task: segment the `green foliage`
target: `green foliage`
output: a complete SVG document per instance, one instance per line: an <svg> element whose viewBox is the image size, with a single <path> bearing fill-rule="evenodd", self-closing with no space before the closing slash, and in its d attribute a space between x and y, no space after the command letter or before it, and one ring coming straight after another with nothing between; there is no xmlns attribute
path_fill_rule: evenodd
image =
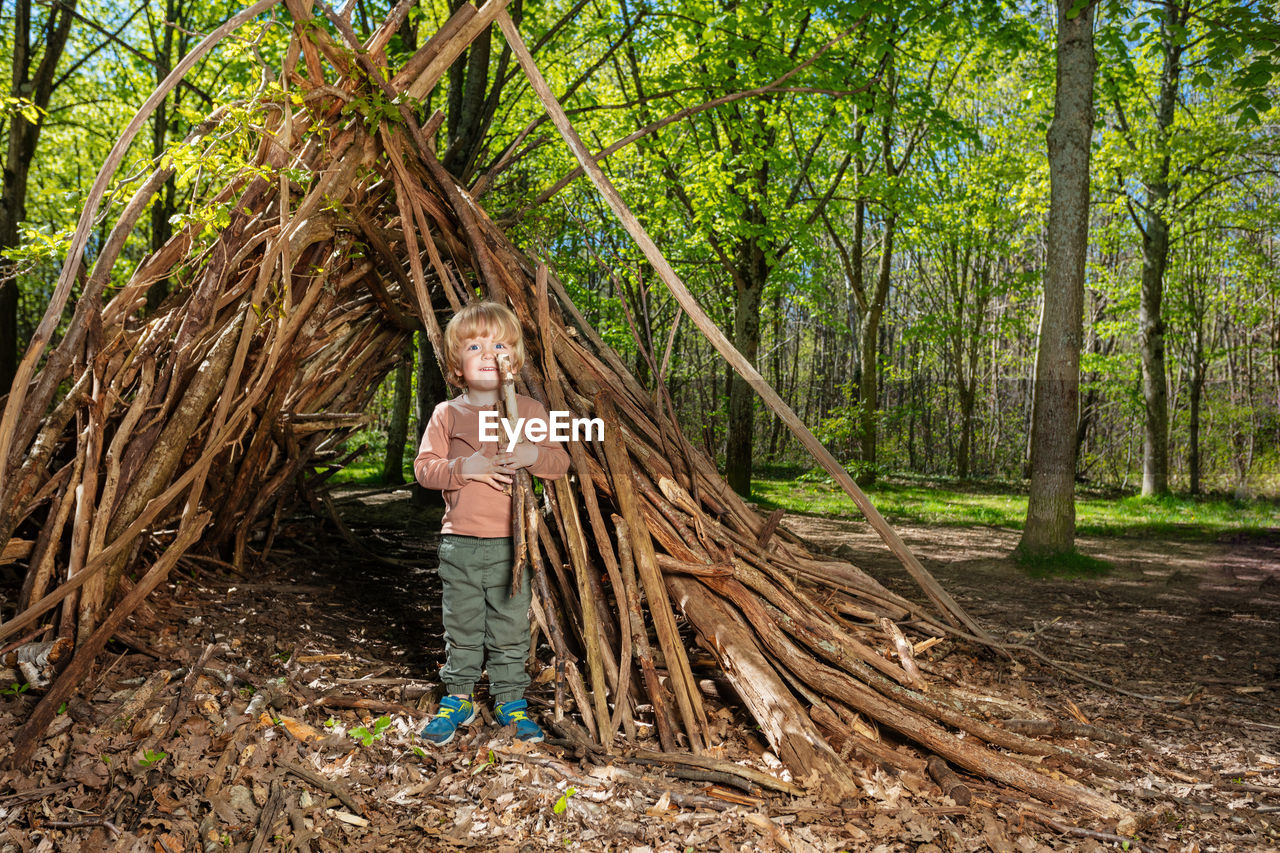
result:
<svg viewBox="0 0 1280 853"><path fill-rule="evenodd" d="M143 767L151 767L168 757L167 752L147 749L142 757L138 759L138 764Z"/></svg>
<svg viewBox="0 0 1280 853"><path fill-rule="evenodd" d="M740 271L755 251L767 269L757 366L827 444L859 474L905 470L942 478L956 472L963 390L973 394L973 474L1008 479L1022 476L1049 191L1044 138L1052 116L1054 20L1051 12L984 0L943 3L734 4L713 0L584 6L559 29L567 3L524 7L518 24L584 139L597 150L680 109L689 113L604 159L603 166L718 327L733 330ZM1280 479L1275 317L1280 313L1280 185L1274 177L1278 32L1273 2L1213 0L1184 23L1170 22L1168 6L1110 0L1099 5L1097 117L1082 400L1093 405L1080 451L1080 472L1094 482L1122 488L1134 482L1143 414L1136 354L1141 238L1134 224L1154 208L1169 216L1172 232L1166 303L1175 479L1186 480L1191 369L1201 352L1206 374L1200 440L1205 489L1276 489ZM665 378L690 441L715 457L723 454L726 372L585 181L578 180L538 207L528 205L575 165L526 88L508 84L483 147L481 171L519 138L521 152L481 201L521 247L550 262L584 316L649 388L656 383L642 347L658 361L674 340ZM21 246L11 252L21 293L20 335L33 329L52 288L84 195L111 146L156 79L155 52L168 32L179 56L240 6L229 2L177 3L175 20L93 0L76 7L96 27L75 25L33 170ZM109 193L105 222L110 222L155 164L175 169L172 227L192 229L197 254L240 214L210 192L236 178L285 179L305 191L318 177L292 164L279 170L247 166L281 105L306 122L316 103L274 81L290 32L279 9L221 44L165 103L172 122L157 164L148 130L134 144ZM891 216L896 223L885 314L873 360L881 380L879 400L859 399L862 306L847 276L857 260L871 289ZM375 394L368 426L349 437L341 452L367 449L332 481L377 482L392 398L390 381ZM449 18L449 2L426 0L408 11L419 38L394 35L387 51L394 68ZM1166 47L1180 48L1184 64L1172 126L1160 134L1153 111ZM367 129L401 120L399 107L369 87L349 93L341 109ZM755 435L761 456L788 463L804 458L795 441L762 415ZM145 215L111 275L113 293L150 249ZM860 417L869 406L882 435L877 464L860 462ZM215 132L187 146L176 142L215 108L226 110ZM1020 525L1019 509L999 506L967 510L969 519ZM1169 200L1154 204L1147 189L1167 157L1172 179ZM0 117L35 117L29 98L11 94L0 99ZM356 4L351 24L366 38L380 10ZM416 111L421 119L450 98L448 78ZM750 90L757 94L701 110L708 100ZM171 286L190 287L194 269L178 268ZM0 38L12 44L12 16L0 16ZM494 49L490 76L511 72ZM945 508L911 509L902 510L946 519ZM278 310L274 296L258 307L264 319ZM102 238L96 232L87 252L91 264ZM433 140L445 152L450 127ZM839 496L817 496L834 512Z"/></svg>
<svg viewBox="0 0 1280 853"><path fill-rule="evenodd" d="M567 809L569 801L577 792L575 787L569 786L557 800L553 806L553 812L556 814L564 814Z"/></svg>
<svg viewBox="0 0 1280 853"><path fill-rule="evenodd" d="M375 720L372 729L362 726L350 730L350 735L364 746L368 748L375 740L380 740L391 725L390 717L384 715Z"/></svg>

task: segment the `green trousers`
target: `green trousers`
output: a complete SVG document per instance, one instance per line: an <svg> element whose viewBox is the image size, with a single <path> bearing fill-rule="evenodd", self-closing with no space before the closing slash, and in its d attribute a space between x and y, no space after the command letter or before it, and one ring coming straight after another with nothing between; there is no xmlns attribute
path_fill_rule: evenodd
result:
<svg viewBox="0 0 1280 853"><path fill-rule="evenodd" d="M488 670L491 697L497 704L521 699L530 681L525 665L529 650L530 628L531 579L526 567L519 594L510 595L514 551L511 538L481 538L447 534L442 536L439 548L439 575L443 585L442 608L446 647L446 662L442 672L442 683L450 693L471 694L484 669Z"/></svg>

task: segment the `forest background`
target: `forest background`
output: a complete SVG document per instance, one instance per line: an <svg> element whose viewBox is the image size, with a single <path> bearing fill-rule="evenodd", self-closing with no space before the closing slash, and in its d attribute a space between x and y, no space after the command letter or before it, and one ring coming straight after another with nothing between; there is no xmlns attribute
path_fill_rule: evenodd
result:
<svg viewBox="0 0 1280 853"><path fill-rule="evenodd" d="M616 185L714 320L842 462L866 484L886 474L1018 482L1027 476L1050 187L1046 139L1054 108L1056 7L989 0L746 4L705 0L515 3L510 8L556 94ZM1239 499L1280 494L1280 211L1279 4L1173 1L1091 3L1097 64L1077 447L1077 480L1110 490L1228 492ZM590 185L582 179L500 38L481 38L456 64L443 91L418 106L420 114L445 113L435 141L444 162L525 250L547 260L588 318L649 387L663 378L687 433L723 466L731 485L745 494L762 466L809 465L803 449L689 323ZM0 387L5 387L48 299L88 186L139 103L200 39L241 7L221 1L2 0L0 21L6 93L0 107L0 142L6 153L0 228ZM160 108L126 160L109 203L118 208L158 160L177 168L113 272L116 285L185 221L218 228L228 210L192 203L241 167L258 140L249 103L270 90L288 36L283 5L212 52ZM365 447L391 481L400 476L426 417L445 391L425 337L420 334L349 447ZM458 2L415 3L390 48L392 68L439 28ZM389 13L388 5L354 0L344 10L363 38ZM183 145L187 133L218 106L228 109L211 144ZM356 100L346 109L381 119L387 105ZM94 256L114 215L109 209L87 251ZM160 282L149 298L158 307L172 283ZM1152 478L1152 454L1165 472Z"/></svg>

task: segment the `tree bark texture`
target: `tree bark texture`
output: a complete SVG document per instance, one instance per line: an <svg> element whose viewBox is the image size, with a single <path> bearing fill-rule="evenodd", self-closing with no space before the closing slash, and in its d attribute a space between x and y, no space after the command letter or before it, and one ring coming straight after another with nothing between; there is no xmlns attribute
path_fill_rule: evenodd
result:
<svg viewBox="0 0 1280 853"><path fill-rule="evenodd" d="M1144 207L1146 215L1142 228L1143 261L1139 309L1139 345L1142 371L1144 408L1143 477L1142 494L1161 495L1169 492L1169 432L1168 387L1163 309L1164 281L1170 248L1170 212L1168 208L1172 194L1171 174L1170 135L1178 99L1184 43L1176 34L1186 26L1190 11L1189 3L1180 6L1171 1L1162 6L1162 63L1158 100L1156 104L1156 149L1158 159L1153 172L1144 178L1146 193Z"/></svg>
<svg viewBox="0 0 1280 853"><path fill-rule="evenodd" d="M764 250L755 239L741 244L734 307L734 344L749 362L755 364L759 352L761 303L769 271ZM726 448L726 477L731 488L741 496L750 496L753 459L756 394L740 374L734 373L730 379Z"/></svg>
<svg viewBox="0 0 1280 853"><path fill-rule="evenodd" d="M1074 550L1075 522L1074 490L1079 409L1079 370L1082 335L1083 293L1089 222L1090 147L1093 123L1093 96L1096 62L1093 44L1094 2L1071 18L1072 0L1059 0L1055 114L1048 132L1051 191L1043 304L1034 384L1030 458L1031 480L1026 524L1018 548L1025 555L1041 555L1068 552Z"/></svg>

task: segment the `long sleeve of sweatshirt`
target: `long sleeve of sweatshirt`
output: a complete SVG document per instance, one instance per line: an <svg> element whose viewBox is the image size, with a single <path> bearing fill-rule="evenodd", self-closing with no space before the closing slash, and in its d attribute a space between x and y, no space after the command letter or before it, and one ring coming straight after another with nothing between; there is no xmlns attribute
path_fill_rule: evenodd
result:
<svg viewBox="0 0 1280 853"><path fill-rule="evenodd" d="M415 479L425 488L444 491L460 489L465 483L458 469L465 456L450 457L452 427L456 416L450 403L446 401L438 405L433 412L423 436L414 464Z"/></svg>

